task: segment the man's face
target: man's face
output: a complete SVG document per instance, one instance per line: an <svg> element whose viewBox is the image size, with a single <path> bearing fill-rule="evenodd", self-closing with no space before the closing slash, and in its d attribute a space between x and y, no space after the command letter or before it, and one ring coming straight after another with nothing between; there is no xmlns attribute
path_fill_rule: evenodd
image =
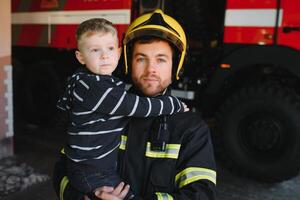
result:
<svg viewBox="0 0 300 200"><path fill-rule="evenodd" d="M171 83L172 65L172 51L171 47L168 42L162 40L158 41L154 41L149 43L142 43L136 42L133 47L132 66L132 75L131 73L132 80L136 87L144 94L148 96L154 96L160 93Z"/></svg>

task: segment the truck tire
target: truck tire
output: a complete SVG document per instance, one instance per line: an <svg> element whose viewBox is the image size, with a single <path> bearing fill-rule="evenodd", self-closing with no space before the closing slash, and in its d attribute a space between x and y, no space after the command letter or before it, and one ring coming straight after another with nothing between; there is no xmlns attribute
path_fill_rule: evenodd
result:
<svg viewBox="0 0 300 200"><path fill-rule="evenodd" d="M217 155L230 170L259 181L275 183L283 181L295 176L298 174L300 167L300 115L299 96L294 92L278 84L271 84L264 84L243 88L229 98L221 108L217 116L215 133L213 135Z"/></svg>

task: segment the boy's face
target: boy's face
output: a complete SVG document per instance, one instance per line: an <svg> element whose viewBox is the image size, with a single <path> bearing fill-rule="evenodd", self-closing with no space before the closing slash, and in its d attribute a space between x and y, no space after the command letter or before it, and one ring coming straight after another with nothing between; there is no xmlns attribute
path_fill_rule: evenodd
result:
<svg viewBox="0 0 300 200"><path fill-rule="evenodd" d="M141 92L148 96L153 96L158 94L162 92L171 83L172 67L172 51L171 47L168 42L162 40L160 41L154 41L150 43L145 44L137 42L134 45L133 49L132 64L132 69L131 76L133 82Z"/></svg>
<svg viewBox="0 0 300 200"><path fill-rule="evenodd" d="M92 72L96 74L103 75L111 75L117 66L120 56L121 50L118 46L118 41L117 36L113 34L108 32L108 33L97 32L95 33L86 33L82 35L78 43L79 51L75 51L76 57L81 64L85 64L88 69Z"/></svg>

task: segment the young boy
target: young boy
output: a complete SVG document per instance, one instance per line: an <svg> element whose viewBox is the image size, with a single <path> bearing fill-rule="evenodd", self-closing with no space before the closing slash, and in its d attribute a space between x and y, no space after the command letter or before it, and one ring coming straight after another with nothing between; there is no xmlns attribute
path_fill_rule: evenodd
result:
<svg viewBox="0 0 300 200"><path fill-rule="evenodd" d="M102 186L117 186L121 181L116 171L116 164L118 148L120 144L120 136L129 119L128 116L143 117L165 115L169 115L179 112L187 111L186 105L173 96L158 96L154 98L142 97L127 93L124 88L124 84L119 80L111 75L117 66L121 51L118 45L117 31L109 21L99 18L94 18L81 23L76 32L78 49L76 52L76 57L80 63L87 67L81 68L75 72L68 82L66 91L63 96L58 102L58 108L68 111L70 119L68 130L67 142L64 148L65 153L68 158L68 177L71 184L80 191L92 197L96 189ZM162 58L157 65L164 62ZM147 62L142 59L141 62Z"/></svg>

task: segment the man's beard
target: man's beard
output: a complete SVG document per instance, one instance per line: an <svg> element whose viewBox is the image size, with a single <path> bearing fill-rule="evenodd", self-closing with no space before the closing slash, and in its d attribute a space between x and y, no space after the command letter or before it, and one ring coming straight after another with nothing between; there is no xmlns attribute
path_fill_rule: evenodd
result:
<svg viewBox="0 0 300 200"><path fill-rule="evenodd" d="M165 88L163 85L160 78L158 77L154 77L158 80L158 84L144 83L143 85L143 77L139 78L137 78L133 77L132 80L134 84L137 88L139 91L148 96L155 96L161 93L167 86Z"/></svg>

